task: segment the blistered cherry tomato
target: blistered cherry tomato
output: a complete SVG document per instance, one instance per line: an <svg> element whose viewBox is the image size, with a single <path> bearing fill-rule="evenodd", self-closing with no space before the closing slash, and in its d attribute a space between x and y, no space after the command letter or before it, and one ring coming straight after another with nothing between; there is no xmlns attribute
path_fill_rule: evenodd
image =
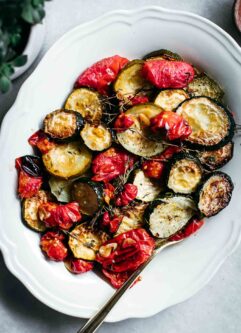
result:
<svg viewBox="0 0 241 333"><path fill-rule="evenodd" d="M34 147L37 147L40 151L43 154L47 153L50 150L55 147L55 143L51 141L47 135L41 130L40 130L36 132L28 139L29 144Z"/></svg>
<svg viewBox="0 0 241 333"><path fill-rule="evenodd" d="M116 55L111 57L105 58L97 62L90 67L85 70L78 78L75 83L75 88L85 86L96 89L100 93L106 95L108 94L109 86L116 78L119 72L126 64L129 60L125 58Z"/></svg>
<svg viewBox="0 0 241 333"><path fill-rule="evenodd" d="M138 229L131 230L121 234L108 241L100 247L99 251L97 255L96 260L101 264L103 269L113 272L117 273L135 270L150 257L153 252L155 245L154 239L148 234L146 230L140 228Z"/></svg>
<svg viewBox="0 0 241 333"><path fill-rule="evenodd" d="M38 211L40 219L45 223L47 227L53 227L57 226L61 228L62 229L68 229L73 226L73 224L80 221L81 219L81 215L79 209L79 205L77 202L73 202L65 204L59 204L51 202L47 202L42 204L41 204Z"/></svg>
<svg viewBox="0 0 241 333"><path fill-rule="evenodd" d="M49 259L56 261L63 261L67 256L68 252L67 248L64 243L65 239L65 237L62 233L58 232L49 231L42 236L40 241L40 245L42 250L46 255Z"/></svg>
<svg viewBox="0 0 241 333"><path fill-rule="evenodd" d="M165 165L163 162L154 160L149 160L142 163L142 169L146 177L152 178L155 179L161 179L163 175L165 169Z"/></svg>
<svg viewBox="0 0 241 333"><path fill-rule="evenodd" d="M174 235L170 237L170 240L175 241L181 240L188 237L193 234L203 226L205 221L204 220L200 220L196 218L193 218L182 230L178 232Z"/></svg>
<svg viewBox="0 0 241 333"><path fill-rule="evenodd" d="M171 111L164 111L159 114L151 119L151 129L154 133L158 134L162 137L171 141L174 140L178 139L183 140L189 137L189 136L192 132L192 130L187 121L181 116Z"/></svg>
<svg viewBox="0 0 241 333"><path fill-rule="evenodd" d="M138 189L136 185L127 183L128 184L125 184L123 189L121 193L118 196L115 202L116 204L116 206L125 206L132 202L136 197L138 192Z"/></svg>
<svg viewBox="0 0 241 333"><path fill-rule="evenodd" d="M129 169L133 166L135 160L134 156L128 153L122 151L115 148L110 148L104 152L97 155L92 162L92 170L94 174L91 180L98 181L108 182L113 179L120 175L122 175Z"/></svg>
<svg viewBox="0 0 241 333"><path fill-rule="evenodd" d="M177 146L171 146L167 147L161 154L155 156L154 158L155 160L159 159L157 160L162 161L164 162L167 161L171 159L175 153L177 153L181 151L181 148Z"/></svg>
<svg viewBox="0 0 241 333"><path fill-rule="evenodd" d="M143 70L143 76L154 85L159 88L184 88L193 80L195 72L192 66L186 62L180 61L156 60L150 60L144 63Z"/></svg>
<svg viewBox="0 0 241 333"><path fill-rule="evenodd" d="M115 129L117 133L119 133L123 132L129 128L134 124L134 121L131 115L126 115L125 113L121 113L116 119L114 123L114 129Z"/></svg>
<svg viewBox="0 0 241 333"><path fill-rule="evenodd" d="M105 212L103 215L101 223L102 228L103 227L107 227L108 231L111 233L115 233L117 231L120 224L123 218L124 217L120 215L118 216L114 215L112 218L108 212Z"/></svg>
<svg viewBox="0 0 241 333"><path fill-rule="evenodd" d="M131 275L133 272L134 271L130 271L118 273L110 271L106 269L102 269L102 272L107 278L113 287L117 289L121 287Z"/></svg>
<svg viewBox="0 0 241 333"><path fill-rule="evenodd" d="M82 259L76 259L74 258L70 260L69 265L69 269L72 273L77 274L79 274L87 272L93 269L94 266L92 262L89 262Z"/></svg>

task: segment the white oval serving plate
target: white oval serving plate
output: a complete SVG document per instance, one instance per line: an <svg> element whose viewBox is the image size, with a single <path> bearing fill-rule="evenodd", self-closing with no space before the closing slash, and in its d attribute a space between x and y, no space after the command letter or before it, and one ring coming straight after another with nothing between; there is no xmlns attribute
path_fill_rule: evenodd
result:
<svg viewBox="0 0 241 333"><path fill-rule="evenodd" d="M167 48L179 53L186 59L203 68L220 82L226 91L227 102L232 111L236 113L237 122L240 123L241 87L241 53L239 47L228 34L211 22L198 16L184 12L165 10L158 7L147 7L132 11L121 10L110 13L89 23L77 27L66 34L49 50L35 71L23 85L15 103L4 119L0 139L1 181L0 204L0 245L8 268L39 300L58 311L78 317L90 317L115 292L107 283L92 272L78 276L70 275L61 263L51 263L45 260L39 248L39 235L26 228L21 222L19 201L15 195L16 183L16 172L14 168L14 158L32 152L26 140L32 132L38 129L45 114L61 106L72 87L76 77L88 66L104 57L117 54L133 59L138 58L153 50ZM240 144L240 137L235 137L234 159L223 169L230 174L236 187L230 205L217 216L209 220L196 236L192 237L176 247L168 249L158 256L142 275L143 279L124 296L109 315L107 321L113 322L133 317L147 317L190 297L199 290L209 281L228 255L232 253L240 241L241 209L239 193L241 189L240 167L241 163Z"/></svg>

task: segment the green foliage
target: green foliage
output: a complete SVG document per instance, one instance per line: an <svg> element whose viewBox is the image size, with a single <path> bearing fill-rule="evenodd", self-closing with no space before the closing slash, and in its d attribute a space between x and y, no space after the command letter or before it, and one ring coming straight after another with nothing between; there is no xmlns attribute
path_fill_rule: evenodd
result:
<svg viewBox="0 0 241 333"><path fill-rule="evenodd" d="M28 38L31 26L32 25L41 22L45 15L44 6L46 0L0 0L0 77L0 92L4 93L8 91L11 86L11 76L14 72L14 68L22 66L27 62L27 56L22 54Z"/></svg>

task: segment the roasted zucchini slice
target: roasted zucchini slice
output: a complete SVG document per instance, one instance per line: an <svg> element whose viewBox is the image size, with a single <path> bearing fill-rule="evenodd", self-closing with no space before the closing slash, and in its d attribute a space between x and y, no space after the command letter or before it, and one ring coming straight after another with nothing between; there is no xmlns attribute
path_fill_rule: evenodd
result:
<svg viewBox="0 0 241 333"><path fill-rule="evenodd" d="M80 130L84 123L83 118L78 112L67 110L62 109L51 112L47 115L44 120L44 132L49 135L52 139L67 140L73 138L78 135Z"/></svg>
<svg viewBox="0 0 241 333"><path fill-rule="evenodd" d="M186 196L180 195L167 195L162 198L155 200L149 207L146 214L146 219L149 226L149 229L153 236L159 238L167 238L173 235L184 227L195 214L196 208L194 201L190 198Z"/></svg>
<svg viewBox="0 0 241 333"><path fill-rule="evenodd" d="M82 223L76 227L70 232L68 244L75 258L79 258L87 260L95 260L97 252L102 244L108 240L108 236L104 231L94 229L86 223Z"/></svg>
<svg viewBox="0 0 241 333"><path fill-rule="evenodd" d="M189 99L189 95L182 89L167 89L160 92L159 92L154 101L154 104L160 107L164 110L167 111L174 111L180 103L187 99Z"/></svg>
<svg viewBox="0 0 241 333"><path fill-rule="evenodd" d="M80 134L86 146L90 149L94 151L101 151L106 149L110 147L112 143L112 137L111 132L107 129L105 125L101 124L92 124L86 123Z"/></svg>
<svg viewBox="0 0 241 333"><path fill-rule="evenodd" d="M117 209L114 213L117 215L123 215L123 218L115 235L115 236L133 229L141 228L143 227L145 223L144 218L144 213L147 206L147 203L136 203L135 205L127 208L123 207L121 210Z"/></svg>
<svg viewBox="0 0 241 333"><path fill-rule="evenodd" d="M90 121L98 122L102 118L103 110L104 110L103 99L101 95L97 92L88 88L78 88L73 91L68 97L65 103L65 109L70 110L72 110L78 112L86 119Z"/></svg>
<svg viewBox="0 0 241 333"><path fill-rule="evenodd" d="M22 203L22 216L25 223L25 224L33 230L40 232L46 231L46 227L44 223L39 219L38 213L38 209L41 204L47 202L49 198L49 196L47 192L43 190L39 190L37 194L33 197L24 199Z"/></svg>
<svg viewBox="0 0 241 333"><path fill-rule="evenodd" d="M198 159L188 154L179 153L179 154L174 155L173 160L171 163L168 176L167 185L169 189L176 193L189 194L195 192L202 179L202 168L200 163Z"/></svg>
<svg viewBox="0 0 241 333"><path fill-rule="evenodd" d="M137 194L136 199L140 200L144 202L150 202L154 200L159 194L162 191L163 187L161 184L156 181L152 181L150 178L146 177L143 171L139 169L134 171L133 179L132 183L136 186L138 190Z"/></svg>
<svg viewBox="0 0 241 333"><path fill-rule="evenodd" d="M129 102L130 98L136 96L140 91L142 95L148 94L152 89L152 85L143 77L142 73L142 69L144 62L143 60L133 60L126 65L120 72L117 77L113 85L113 88L117 98L127 103Z"/></svg>
<svg viewBox="0 0 241 333"><path fill-rule="evenodd" d="M73 200L78 202L80 207L80 210L83 214L92 216L93 215L100 209L103 204L103 187L100 183L92 181L88 178L82 178L72 183L71 192L72 198Z"/></svg>
<svg viewBox="0 0 241 333"><path fill-rule="evenodd" d="M235 123L233 117L229 111L222 105L217 103L213 100L207 97L194 97L185 101L177 107L176 113L180 115L188 122L192 129L192 133L185 142L195 148L205 150L214 150L222 147L231 140L234 134Z"/></svg>
<svg viewBox="0 0 241 333"><path fill-rule="evenodd" d="M57 145L46 153L42 155L44 165L47 170L51 175L66 179L73 178L81 175L91 166L92 155L86 146L78 142L72 142L70 143L61 144Z"/></svg>
<svg viewBox="0 0 241 333"><path fill-rule="evenodd" d="M233 156L233 152L234 144L233 142L228 142L226 145L216 150L212 151L201 151L196 154L204 168L210 171L213 171L218 169L222 167L226 164L231 160Z"/></svg>
<svg viewBox="0 0 241 333"><path fill-rule="evenodd" d="M198 208L204 216L209 217L216 215L218 213L228 205L231 199L233 188L233 184L231 178L227 174L217 171L208 175L206 179L201 186L198 192Z"/></svg>
<svg viewBox="0 0 241 333"><path fill-rule="evenodd" d="M187 89L188 93L192 96L205 96L221 102L224 95L223 91L216 81L215 81L211 78L205 73L201 73L196 76L195 77L193 81L189 83Z"/></svg>
<svg viewBox="0 0 241 333"><path fill-rule="evenodd" d="M158 59L163 60L167 60L171 61L175 60L179 61L183 60L180 55L171 51L165 49L161 49L149 53L142 58L147 61L150 60Z"/></svg>
<svg viewBox="0 0 241 333"><path fill-rule="evenodd" d="M150 119L158 114L163 111L161 108L151 103L147 103L145 104L137 105L129 109L125 114L131 114L134 120L134 124L130 128L123 132L117 134L117 138L119 142L124 148L130 152L139 156L148 157L156 155L162 152L166 147L160 142L155 141L151 139L148 131L148 127L150 124Z"/></svg>

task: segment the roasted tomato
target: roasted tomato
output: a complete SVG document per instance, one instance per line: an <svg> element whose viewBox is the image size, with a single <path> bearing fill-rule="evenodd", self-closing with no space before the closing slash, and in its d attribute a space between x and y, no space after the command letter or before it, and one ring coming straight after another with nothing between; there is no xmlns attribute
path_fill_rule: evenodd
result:
<svg viewBox="0 0 241 333"><path fill-rule="evenodd" d="M111 148L106 151L102 153L98 154L92 162L92 170L94 174L94 178L93 176L91 180L98 181L108 182L113 179L120 175L123 175L127 170L133 166L135 160L134 156L128 153L119 150L115 148Z"/></svg>
<svg viewBox="0 0 241 333"><path fill-rule="evenodd" d="M175 234L176 235L171 236L170 240L175 241L181 240L188 237L193 234L203 226L205 221L204 220L200 220L196 218L193 218L183 229Z"/></svg>
<svg viewBox="0 0 241 333"><path fill-rule="evenodd" d="M75 274L79 274L87 272L93 269L94 268L94 264L92 262L86 261L82 259L79 259L73 258L69 260L68 261L68 267L69 271Z"/></svg>
<svg viewBox="0 0 241 333"><path fill-rule="evenodd" d="M170 141L178 139L183 140L187 138L192 132L192 130L187 121L181 116L171 111L164 111L159 114L151 119L151 130L165 139L171 140Z"/></svg>
<svg viewBox="0 0 241 333"><path fill-rule="evenodd" d="M68 252L67 248L64 243L65 243L65 237L62 233L58 232L49 231L42 236L40 242L40 246L42 250L46 255L49 259L56 261L63 261L67 256Z"/></svg>
<svg viewBox="0 0 241 333"><path fill-rule="evenodd" d="M169 146L169 147L165 149L162 153L154 157L156 161L158 159L159 161L163 161L164 162L170 160L173 156L175 154L181 151L181 148L177 146Z"/></svg>
<svg viewBox="0 0 241 333"><path fill-rule="evenodd" d="M155 160L148 160L142 163L142 169L146 177L156 179L161 179L162 176L165 169L165 165L163 162Z"/></svg>
<svg viewBox="0 0 241 333"><path fill-rule="evenodd" d="M96 260L101 264L103 269L113 272L117 273L135 270L150 257L153 252L155 245L154 239L148 234L146 230L140 228L125 232L110 240L101 246L97 255Z"/></svg>
<svg viewBox="0 0 241 333"><path fill-rule="evenodd" d="M43 155L49 151L53 148L55 147L55 143L51 141L49 137L41 130L39 130L33 134L28 140L29 144L34 147L37 147Z"/></svg>
<svg viewBox="0 0 241 333"><path fill-rule="evenodd" d="M78 78L75 83L75 88L78 88L84 86L96 89L100 93L106 95L108 94L109 86L116 78L119 72L126 64L129 60L125 58L116 55L111 57L105 58L97 62L90 67L85 70Z"/></svg>
<svg viewBox="0 0 241 333"><path fill-rule="evenodd" d="M48 202L41 204L38 210L40 220L44 222L47 227L53 227L57 226L61 228L62 229L68 229L73 226L73 224L80 221L81 219L81 215L79 209L79 205L77 202L73 202L66 204L61 205L56 203L51 202Z"/></svg>
<svg viewBox="0 0 241 333"><path fill-rule="evenodd" d="M115 202L116 204L116 206L125 206L127 205L135 199L137 195L138 191L137 187L136 185L127 183L128 184L125 184L123 189L122 191L117 198Z"/></svg>
<svg viewBox="0 0 241 333"><path fill-rule="evenodd" d="M117 230L121 222L122 222L123 216L119 215L119 216L114 215L112 218L108 212L105 212L103 215L102 219L101 224L102 227L106 227L110 233L115 233Z"/></svg>
<svg viewBox="0 0 241 333"><path fill-rule="evenodd" d="M117 289L119 288L126 282L133 272L134 271L129 271L125 272L117 273L104 269L102 269L103 274L105 275L113 287Z"/></svg>
<svg viewBox="0 0 241 333"><path fill-rule="evenodd" d="M22 198L29 198L37 194L43 183L41 159L36 156L26 155L27 156L20 157L15 160L15 166L18 172L18 193L21 199Z"/></svg>
<svg viewBox="0 0 241 333"><path fill-rule="evenodd" d="M131 115L126 115L125 113L121 113L116 119L114 125L114 129L115 129L117 133L119 133L123 132L129 128L134 124L134 120L133 120Z"/></svg>
<svg viewBox="0 0 241 333"><path fill-rule="evenodd" d="M104 198L105 204L106 202L109 206L111 200L115 198L114 197L115 189L113 185L109 183L105 183L104 186L104 190L103 188L104 194Z"/></svg>
<svg viewBox="0 0 241 333"><path fill-rule="evenodd" d="M144 77L154 85L159 88L183 88L187 86L194 78L195 71L191 65L185 62L181 61L156 60L149 60L144 64L142 73Z"/></svg>

